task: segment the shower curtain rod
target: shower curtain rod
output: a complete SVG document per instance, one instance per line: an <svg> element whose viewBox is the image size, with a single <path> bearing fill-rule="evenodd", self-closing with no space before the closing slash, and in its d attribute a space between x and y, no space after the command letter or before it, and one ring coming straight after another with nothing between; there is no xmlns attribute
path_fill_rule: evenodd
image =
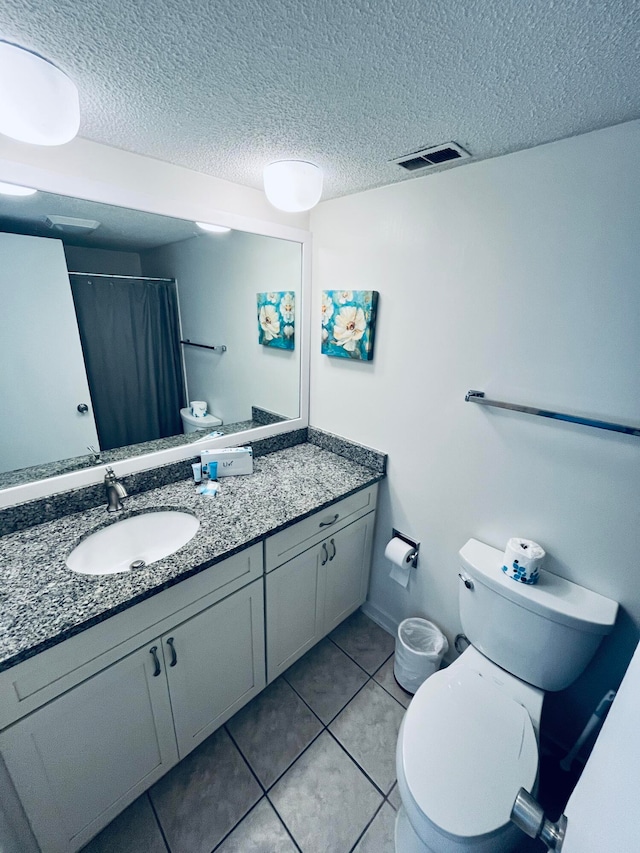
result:
<svg viewBox="0 0 640 853"><path fill-rule="evenodd" d="M175 278L156 278L144 276L126 275L104 274L85 272L69 271L69 274L96 277L101 277L110 278L148 281L169 282L174 282Z"/></svg>

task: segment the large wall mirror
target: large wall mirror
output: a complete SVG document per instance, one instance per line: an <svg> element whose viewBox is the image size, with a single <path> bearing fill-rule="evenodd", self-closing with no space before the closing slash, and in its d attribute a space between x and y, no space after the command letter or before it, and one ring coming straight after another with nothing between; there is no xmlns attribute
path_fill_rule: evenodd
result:
<svg viewBox="0 0 640 853"><path fill-rule="evenodd" d="M307 310L302 241L233 228L218 234L203 230L196 222L40 191L29 197L0 196L0 297L2 304L0 395L0 490L70 472L206 441L229 444L227 437L242 433L252 439L306 424L306 406L303 308ZM190 401L205 401L208 417L193 419Z"/></svg>

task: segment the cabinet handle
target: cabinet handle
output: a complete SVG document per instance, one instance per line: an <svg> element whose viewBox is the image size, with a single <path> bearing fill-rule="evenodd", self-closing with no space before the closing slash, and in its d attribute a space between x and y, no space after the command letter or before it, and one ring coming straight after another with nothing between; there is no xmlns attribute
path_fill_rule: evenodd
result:
<svg viewBox="0 0 640 853"><path fill-rule="evenodd" d="M330 544L331 544L333 548L333 552L331 556L329 557L329 561L331 561L335 558L337 551L334 539L333 538L330 540Z"/></svg>
<svg viewBox="0 0 640 853"><path fill-rule="evenodd" d="M339 513L336 513L333 518L329 521L320 522L319 525L320 528L328 526L330 526L335 523L338 519L339 517Z"/></svg>
<svg viewBox="0 0 640 853"><path fill-rule="evenodd" d="M159 676L161 672L161 669L157 653L157 646L153 646L150 650L150 654L152 655L154 661L155 667L153 674L154 678L155 677Z"/></svg>
<svg viewBox="0 0 640 853"><path fill-rule="evenodd" d="M177 654L174 645L174 638L170 637L166 641L171 650L172 657L171 658L170 667L174 667L177 663Z"/></svg>
<svg viewBox="0 0 640 853"><path fill-rule="evenodd" d="M328 559L328 550L325 542L322 545L322 550L324 554L324 559L322 559L321 565L323 566L327 563Z"/></svg>

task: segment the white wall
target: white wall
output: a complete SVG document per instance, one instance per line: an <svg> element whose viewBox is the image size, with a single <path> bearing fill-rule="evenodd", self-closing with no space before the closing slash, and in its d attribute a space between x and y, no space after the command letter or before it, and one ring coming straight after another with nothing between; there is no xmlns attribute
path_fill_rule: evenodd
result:
<svg viewBox="0 0 640 853"><path fill-rule="evenodd" d="M227 234L199 236L141 253L144 275L174 277L177 281L183 336L198 343L228 346L225 354L187 347L184 352L189 398L207 401L209 410L228 424L251 419L251 406L258 406L289 418L299 417L300 337L293 350L281 350L259 345L256 294L262 291L292 291L296 298L296 321L299 335L301 282L301 244L233 230Z"/></svg>
<svg viewBox="0 0 640 853"><path fill-rule="evenodd" d="M451 638L460 630L457 609L458 550L470 536L502 549L510 535L526 536L542 543L549 554L548 569L620 601L624 610L614 635L604 643L590 671L561 696L546 701L551 734L566 741L577 734L605 690L619 682L638 635L640 620L640 439L464 403L465 391L477 388L496 398L640 425L640 121L322 204L311 214L314 246L310 424L389 452L388 482L383 486L369 602L393 622L416 613L434 619ZM320 356L320 293L321 289L377 289L380 293L375 359L371 365ZM383 550L394 526L421 541L420 566L407 592L390 581Z"/></svg>

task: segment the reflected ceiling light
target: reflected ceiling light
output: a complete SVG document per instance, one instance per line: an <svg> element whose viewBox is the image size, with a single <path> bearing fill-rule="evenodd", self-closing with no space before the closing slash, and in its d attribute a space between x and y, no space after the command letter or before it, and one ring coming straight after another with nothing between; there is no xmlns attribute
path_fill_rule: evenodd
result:
<svg viewBox="0 0 640 853"><path fill-rule="evenodd" d="M30 196L36 193L38 191L32 188L3 182L0 182L0 194L12 196Z"/></svg>
<svg viewBox="0 0 640 853"><path fill-rule="evenodd" d="M207 232L212 233L227 233L231 231L230 227L207 223L201 222L194 223L201 229Z"/></svg>
<svg viewBox="0 0 640 853"><path fill-rule="evenodd" d="M60 145L68 142L75 137L79 129L80 119L78 91L75 85L67 75L47 60L28 50L4 41L0 41L0 133L18 141L47 146Z"/></svg>
<svg viewBox="0 0 640 853"><path fill-rule="evenodd" d="M281 160L265 166L263 175L265 193L269 202L275 207L286 212L299 212L309 210L319 202L322 193L323 177L322 170L317 166L306 161L290 160Z"/></svg>

